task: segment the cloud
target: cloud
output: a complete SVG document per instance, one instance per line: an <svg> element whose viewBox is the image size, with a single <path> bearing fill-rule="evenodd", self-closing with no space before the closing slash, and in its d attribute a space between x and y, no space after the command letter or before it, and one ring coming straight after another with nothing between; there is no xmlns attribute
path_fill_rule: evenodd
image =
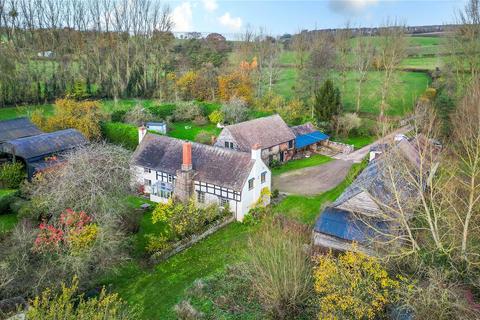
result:
<svg viewBox="0 0 480 320"><path fill-rule="evenodd" d="M174 25L174 30L182 32L189 31L193 31L192 14L192 6L190 2L184 2L179 5L173 9L172 14L172 18Z"/></svg>
<svg viewBox="0 0 480 320"><path fill-rule="evenodd" d="M361 13L365 9L369 6L375 4L380 0L329 0L329 6L331 10L337 13L353 15Z"/></svg>
<svg viewBox="0 0 480 320"><path fill-rule="evenodd" d="M218 4L216 0L202 0L203 5L206 11L212 12L214 11L218 8Z"/></svg>
<svg viewBox="0 0 480 320"><path fill-rule="evenodd" d="M218 18L220 24L232 30L234 30L236 31L240 29L242 25L242 19L239 17L232 17L229 12L226 12L224 15Z"/></svg>

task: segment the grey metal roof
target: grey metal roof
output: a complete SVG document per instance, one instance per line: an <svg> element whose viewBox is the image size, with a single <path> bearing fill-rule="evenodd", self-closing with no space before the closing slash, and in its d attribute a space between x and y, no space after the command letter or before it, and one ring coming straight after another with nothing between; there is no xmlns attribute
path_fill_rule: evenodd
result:
<svg viewBox="0 0 480 320"><path fill-rule="evenodd" d="M243 122L237 124L226 126L224 130L228 130L236 142L240 150L245 152L250 151L255 144L260 144L261 148L267 148L287 142L296 138L292 131L278 114Z"/></svg>
<svg viewBox="0 0 480 320"><path fill-rule="evenodd" d="M251 159L250 153L239 152L223 148L219 148L192 142L192 166L196 173L195 180L206 182L229 188L240 192L254 164L254 160ZM181 168L182 160L182 146L185 141L165 136L147 133L133 155L132 162L135 165L152 169L174 175Z"/></svg>
<svg viewBox="0 0 480 320"><path fill-rule="evenodd" d="M32 136L37 135L43 132L37 128L33 123L31 123L29 119L23 117L9 120L0 121L0 143L6 141L24 137Z"/></svg>
<svg viewBox="0 0 480 320"><path fill-rule="evenodd" d="M74 129L67 129L49 133L44 133L33 136L10 140L6 142L0 147L3 152L8 153L27 160L49 155L71 149L86 144L87 142L86 138L78 131Z"/></svg>

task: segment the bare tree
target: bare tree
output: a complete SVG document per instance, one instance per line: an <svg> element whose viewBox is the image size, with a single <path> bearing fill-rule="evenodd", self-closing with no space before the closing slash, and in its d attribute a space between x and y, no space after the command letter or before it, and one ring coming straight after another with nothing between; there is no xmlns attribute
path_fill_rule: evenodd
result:
<svg viewBox="0 0 480 320"><path fill-rule="evenodd" d="M380 118L383 118L388 107L387 99L389 98L396 80L396 71L400 64L406 53L406 42L404 26L395 21L392 23L388 22L379 29L379 43L377 60L378 58L378 66L383 72L382 84L380 90L381 97L380 106Z"/></svg>
<svg viewBox="0 0 480 320"><path fill-rule="evenodd" d="M355 43L352 50L353 52L353 67L357 74L356 81L356 105L355 109L357 113L360 112L361 104L362 92L363 86L367 80L368 76L368 71L370 70L373 58L374 50L372 43L372 39L367 36L362 36L355 38Z"/></svg>

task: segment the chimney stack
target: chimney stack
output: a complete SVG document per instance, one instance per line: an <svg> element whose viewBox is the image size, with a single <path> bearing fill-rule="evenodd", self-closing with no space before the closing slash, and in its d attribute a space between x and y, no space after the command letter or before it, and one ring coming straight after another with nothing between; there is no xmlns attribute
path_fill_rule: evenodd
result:
<svg viewBox="0 0 480 320"><path fill-rule="evenodd" d="M192 170L192 146L190 142L184 142L183 144L183 148L182 159L183 159L181 168L182 168L183 171L188 171Z"/></svg>
<svg viewBox="0 0 480 320"><path fill-rule="evenodd" d="M147 128L143 125L139 127L138 130L139 144L141 143L147 132Z"/></svg>
<svg viewBox="0 0 480 320"><path fill-rule="evenodd" d="M262 150L260 144L256 143L252 148L251 153L251 158L254 160L260 160L261 158L261 152Z"/></svg>

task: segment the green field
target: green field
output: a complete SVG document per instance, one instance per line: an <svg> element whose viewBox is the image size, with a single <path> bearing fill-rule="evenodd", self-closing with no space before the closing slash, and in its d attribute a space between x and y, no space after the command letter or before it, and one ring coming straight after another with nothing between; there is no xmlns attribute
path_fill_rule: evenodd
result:
<svg viewBox="0 0 480 320"><path fill-rule="evenodd" d="M396 82L391 91L391 95L387 101L390 107L387 111L387 115L400 116L412 110L416 99L422 94L429 85L431 80L427 74L418 72L410 72L398 71L396 74ZM383 82L383 73L379 71L372 71L368 73L367 81L363 86L362 103L360 112L377 115L379 113L380 95L379 90ZM296 70L292 68L282 68L279 79L274 85L274 89L277 93L286 97L292 97L294 94L294 88L297 78ZM355 111L356 89L358 73L354 72L349 72L345 86L345 92L342 92L342 98L345 111ZM339 76L334 76L337 86L341 87Z"/></svg>
<svg viewBox="0 0 480 320"><path fill-rule="evenodd" d="M352 136L352 137L336 139L340 142L347 144L354 145L355 149L359 149L374 142L377 139L373 136Z"/></svg>

